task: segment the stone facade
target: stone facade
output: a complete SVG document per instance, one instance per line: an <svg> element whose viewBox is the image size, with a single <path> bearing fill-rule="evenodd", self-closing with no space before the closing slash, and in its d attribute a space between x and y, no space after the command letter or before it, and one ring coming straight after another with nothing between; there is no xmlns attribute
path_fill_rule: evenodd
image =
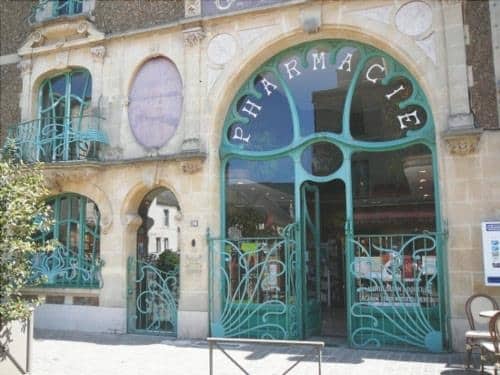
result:
<svg viewBox="0 0 500 375"><path fill-rule="evenodd" d="M208 329L208 253L205 235L208 227L212 233L219 233L221 205L219 145L225 116L233 97L255 68L274 55L301 42L330 38L345 38L370 44L390 54L408 68L427 95L436 126L441 218L448 226L449 237L446 245L448 290L446 298L450 308L448 316L454 350L463 350L463 332L466 327L464 300L473 293L486 292L500 300L500 287L485 287L483 281L480 222L489 219L500 220L500 133L486 130L477 136L472 111L484 128L494 128L499 115L488 115L492 105L470 107L462 1L409 1L367 1L300 1L253 12L200 20L197 16L176 23L185 8L182 2L112 1L97 1L94 12L95 21L75 28L74 36L63 41L53 40L48 30L43 41L28 40L24 46L18 44L23 70L20 106L21 120L28 120L36 117L38 87L46 77L74 66L84 67L90 71L93 80L92 107L100 109L110 144L102 149L100 163L80 163L67 167L62 164L47 165L45 170L52 193L73 192L87 196L97 203L102 214L101 237L101 255L104 260L102 289L90 293L98 298L99 306L47 305L40 310L38 322L42 327L120 332L126 331L126 266L128 257L135 255L137 230L140 224L138 208L144 196L154 188L166 187L176 195L182 214L177 224L180 228L179 245L181 253L178 337L206 337ZM178 129L167 144L155 150L147 149L138 144L131 131L128 118L129 91L135 75L145 61L156 56L166 56L175 64L182 78L184 93L183 111ZM2 122L16 120L14 104L0 106ZM89 297L88 290L62 290L67 297ZM472 98L492 93L479 89L472 89ZM471 37L477 37L472 24L479 21L472 17L468 26ZM5 70L6 77L16 73L10 65Z"/></svg>

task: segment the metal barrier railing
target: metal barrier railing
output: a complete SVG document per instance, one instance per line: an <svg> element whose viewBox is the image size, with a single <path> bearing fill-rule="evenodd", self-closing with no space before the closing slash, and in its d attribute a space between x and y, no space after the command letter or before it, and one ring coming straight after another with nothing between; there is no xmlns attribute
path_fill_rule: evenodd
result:
<svg viewBox="0 0 500 375"><path fill-rule="evenodd" d="M221 351L229 360L245 374L251 374L218 344L228 343L235 344L253 344L262 345L285 346L296 346L313 347L312 352L317 351L318 365L318 374L321 375L322 351L324 347L324 342L316 341L305 341L283 340L248 339L224 338L209 337L207 340L209 348L209 374L213 375L213 348L215 347ZM302 356L283 372L282 375L287 374L301 362L304 360L305 356Z"/></svg>

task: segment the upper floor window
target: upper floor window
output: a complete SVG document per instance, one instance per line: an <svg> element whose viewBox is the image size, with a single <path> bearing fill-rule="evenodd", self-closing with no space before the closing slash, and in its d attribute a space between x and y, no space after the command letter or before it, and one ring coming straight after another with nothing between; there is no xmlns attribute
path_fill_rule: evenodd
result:
<svg viewBox="0 0 500 375"><path fill-rule="evenodd" d="M54 16L69 15L77 14L82 13L83 9L83 4L84 0L55 0L53 6L53 12Z"/></svg>
<svg viewBox="0 0 500 375"><path fill-rule="evenodd" d="M95 5L95 0L40 0L33 8L28 21L32 24L41 23L48 20L63 16L68 16L84 14L90 15Z"/></svg>
<svg viewBox="0 0 500 375"><path fill-rule="evenodd" d="M101 119L97 109L91 108L92 88L92 78L88 70L81 68L68 71L45 80L40 86L38 98L38 118L12 126L9 130L9 137L15 139L20 158L26 161L56 162L61 161L97 159L99 143L108 143L105 133L100 129Z"/></svg>

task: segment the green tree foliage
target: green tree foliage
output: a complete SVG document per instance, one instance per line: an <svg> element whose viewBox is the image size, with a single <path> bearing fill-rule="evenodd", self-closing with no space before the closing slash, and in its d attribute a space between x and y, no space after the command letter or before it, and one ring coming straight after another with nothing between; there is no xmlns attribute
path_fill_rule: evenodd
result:
<svg viewBox="0 0 500 375"><path fill-rule="evenodd" d="M157 262L157 267L166 272L173 271L177 268L179 267L179 254L174 252L170 250L164 250L159 256Z"/></svg>
<svg viewBox="0 0 500 375"><path fill-rule="evenodd" d="M43 176L39 166L35 165L28 166L14 159L12 152L5 152L0 161L0 328L12 320L25 319L29 314L29 306L21 297L20 291L27 284L31 272L30 255L36 251L40 251L40 245L35 243L32 238L37 231L44 230L50 225L48 211L43 199L47 194Z"/></svg>

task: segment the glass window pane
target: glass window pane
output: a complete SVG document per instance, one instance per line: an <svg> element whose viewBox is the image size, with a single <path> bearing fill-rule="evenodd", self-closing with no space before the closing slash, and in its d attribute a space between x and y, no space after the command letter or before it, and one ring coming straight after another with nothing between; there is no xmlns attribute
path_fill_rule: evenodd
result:
<svg viewBox="0 0 500 375"><path fill-rule="evenodd" d="M317 132L327 131L336 133L340 133L342 129L342 114L347 91L352 75L359 60L359 53L354 47L346 47L339 50L335 57L329 52L329 47L315 47L308 51L306 58L306 65L302 64L299 54L292 55L283 59L279 66L280 71L291 91L300 120L301 135L305 136Z"/></svg>
<svg viewBox="0 0 500 375"><path fill-rule="evenodd" d="M245 96L239 99L237 106L238 113L249 120L246 124L236 123L229 128L227 136L230 142L234 144L241 145L247 150L264 151L280 148L290 144L293 138L293 127L291 114L288 102L282 87L274 75L270 73L260 73L254 80L254 89L261 94L261 98L258 99L252 96Z"/></svg>
<svg viewBox="0 0 500 375"><path fill-rule="evenodd" d="M292 159L288 158L266 161L253 161L241 159L231 159L228 163L226 169L226 229L229 237L248 237L278 235L285 226L293 222L294 210L294 169Z"/></svg>
<svg viewBox="0 0 500 375"><path fill-rule="evenodd" d="M350 127L351 135L356 139L367 141L385 141L404 138L409 130L418 130L427 123L427 116L422 107L413 105L399 108L399 104L409 97L413 90L411 83L406 78L400 77L394 79L387 85L382 85L382 81L386 76L389 67L383 57L374 57L367 62L357 83L352 102L350 117Z"/></svg>
<svg viewBox="0 0 500 375"><path fill-rule="evenodd" d="M435 231L435 210L432 159L429 149L423 145L416 145L401 150L384 152L363 152L354 154L352 158L352 168L354 207L355 233L416 233L426 230Z"/></svg>

